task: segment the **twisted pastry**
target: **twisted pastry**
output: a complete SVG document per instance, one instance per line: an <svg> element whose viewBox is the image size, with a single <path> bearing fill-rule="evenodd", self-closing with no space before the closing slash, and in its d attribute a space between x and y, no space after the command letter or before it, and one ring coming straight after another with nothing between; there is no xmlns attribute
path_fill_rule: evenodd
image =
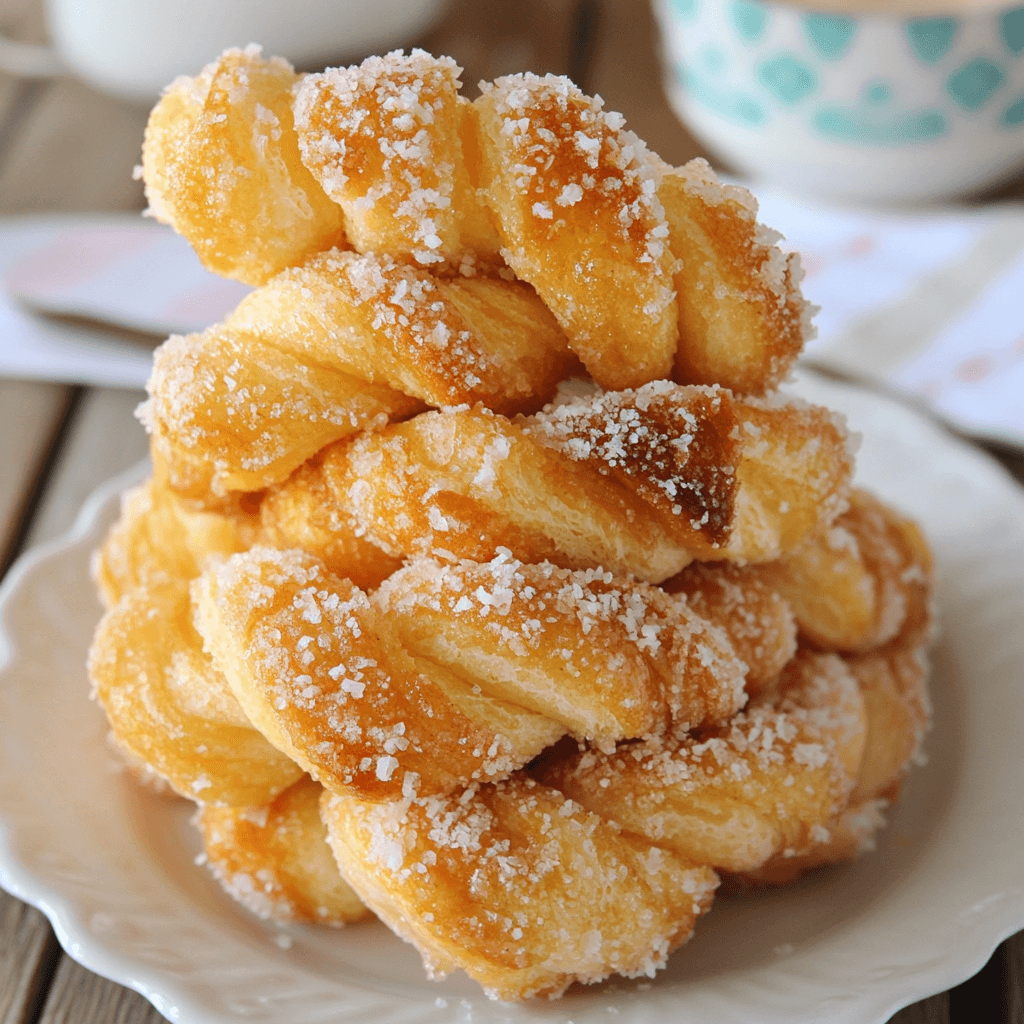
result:
<svg viewBox="0 0 1024 1024"><path fill-rule="evenodd" d="M672 375L687 383L718 383L745 393L763 394L787 375L809 331L809 308L799 294L799 259L776 248L777 235L756 224L756 203L745 189L720 186L703 160L672 172L624 126L624 120L563 78L517 75L482 84L483 95L472 105L458 96L460 69L450 60L415 51L407 57L399 53L306 77L296 91L295 119L303 160L330 196L343 205L350 238L359 250L375 249L442 268L472 273L477 255L492 261L497 250L519 278L532 284L562 326L590 374L603 386L618 390Z"/></svg>
<svg viewBox="0 0 1024 1024"><path fill-rule="evenodd" d="M182 75L172 83L149 116L141 161L150 211L157 220L169 224L189 241L206 267L212 271L254 285L262 284L280 270L301 263L306 255L344 243L341 212L301 163L291 107L291 89L300 77L283 58L262 59L260 46L228 50L193 79Z"/></svg>
<svg viewBox="0 0 1024 1024"><path fill-rule="evenodd" d="M828 837L827 826L847 807L863 757L867 733L866 704L854 679L838 656L799 654L785 669L778 694L763 697L723 725L685 738L675 744L626 747L610 755L589 751L546 766L541 779L581 804L691 861L731 872L753 872L777 854L785 856Z"/></svg>
<svg viewBox="0 0 1024 1024"><path fill-rule="evenodd" d="M746 686L749 695L757 696L773 684L797 649L796 624L792 609L788 602L770 587L757 567L695 562L662 585L667 593L683 595L698 615L724 628L738 656L747 665Z"/></svg>
<svg viewBox="0 0 1024 1024"><path fill-rule="evenodd" d="M567 732L611 749L618 740L637 736L660 737L724 719L745 702L744 670L723 633L657 589L603 572L571 572L548 565L524 565L502 555L488 565L415 561L369 597L303 552L256 548L207 571L196 587L196 624L248 717L272 742L331 790L370 799L395 799L413 787L425 795L507 776Z"/></svg>
<svg viewBox="0 0 1024 1024"><path fill-rule="evenodd" d="M371 914L343 879L327 842L327 833L318 809L323 787L304 776L263 807L227 807L201 806L194 820L204 840L204 861L227 893L257 916L283 922L305 922L338 926L367 918Z"/></svg>
<svg viewBox="0 0 1024 1024"><path fill-rule="evenodd" d="M852 466L845 430L831 413L795 402L735 398L726 391L656 382L637 391L606 394L514 422L481 409L429 413L335 446L323 454L319 471L341 519L356 524L359 534L393 556L438 552L485 562L501 544L525 562L552 561L572 568L597 566L656 582L674 575L694 558L766 561L789 549L818 524L832 520L845 503ZM273 521L275 509L291 497L274 497L264 520L287 537L288 523ZM279 491L288 494L309 485L307 476L284 484Z"/></svg>
<svg viewBox="0 0 1024 1024"><path fill-rule="evenodd" d="M383 921L420 951L432 977L461 966L494 998L557 997L573 982L594 983L614 973L650 977L671 951L689 938L697 917L709 909L718 878L709 868L691 865L677 855L588 812L558 792L518 774L496 784L477 786L447 797L413 797L378 805L349 795L325 794L321 807L331 845L345 878Z"/></svg>
<svg viewBox="0 0 1024 1024"><path fill-rule="evenodd" d="M121 498L121 515L92 559L92 573L105 608L110 608L128 591L156 577L164 576L186 581L197 576L208 559L244 550L251 546L263 531L257 513L238 504L218 513L192 509L173 491L151 478L143 484L124 493Z"/></svg>
<svg viewBox="0 0 1024 1024"><path fill-rule="evenodd" d="M744 875L743 882L779 884L790 882L813 868L852 859L874 848L875 835L885 823L884 810L898 795L908 769L920 758L921 745L930 722L930 704L927 691L927 646L931 628L909 621L899 636L874 652L845 660L859 687L867 716L867 731L864 753L848 805L804 846L788 849L768 859L761 867Z"/></svg>
<svg viewBox="0 0 1024 1024"><path fill-rule="evenodd" d="M576 363L551 315L527 286L499 279L441 280L387 258L332 250L311 257L304 266L287 270L245 298L223 323L188 338L173 337L157 350L148 389L151 397L140 412L173 487L194 497L235 490L254 491L281 480L329 442L422 409L420 402L440 406L479 402L509 414L539 407Z"/></svg>
<svg viewBox="0 0 1024 1024"><path fill-rule="evenodd" d="M266 804L300 777L303 771L255 730L230 691L223 676L213 668L192 625L192 611L187 580L157 575L126 592L105 614L99 624L89 653L88 670L94 696L102 705L117 743L152 769L179 794L206 803L245 806Z"/></svg>
<svg viewBox="0 0 1024 1024"><path fill-rule="evenodd" d="M383 253L437 269L474 274L478 257L498 266L500 241L487 213L476 199L474 177L466 161L474 156L472 107L458 96L460 69L450 57L435 58L418 49L406 57L396 53L370 57L358 66L331 69L304 78L295 95L294 114L302 159L331 199L343 209L347 236L356 250Z"/></svg>
<svg viewBox="0 0 1024 1024"><path fill-rule="evenodd" d="M893 639L908 620L927 619L932 577L931 556L917 525L864 490L856 489L850 494L850 508L829 524L824 524L776 562L759 567L757 571L791 603L803 638L822 649L856 653L868 652Z"/></svg>

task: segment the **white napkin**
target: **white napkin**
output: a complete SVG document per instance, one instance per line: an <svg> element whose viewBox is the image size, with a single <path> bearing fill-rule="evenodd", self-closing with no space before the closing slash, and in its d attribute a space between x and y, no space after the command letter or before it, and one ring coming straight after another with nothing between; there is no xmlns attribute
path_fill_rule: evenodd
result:
<svg viewBox="0 0 1024 1024"><path fill-rule="evenodd" d="M249 289L206 272L187 243L168 228L137 215L75 216L53 215L0 219L0 376L121 387L142 387L150 376L152 345L168 334L200 330L227 314ZM123 333L104 332L101 326L43 316L43 312L62 317L87 318L154 335L150 345L144 338L126 342Z"/></svg>
<svg viewBox="0 0 1024 1024"><path fill-rule="evenodd" d="M1024 207L1012 205L955 211L887 212L817 207L771 190L758 190L761 220L784 233L786 247L800 252L806 271L804 294L822 308L817 316L818 338L807 346L806 356L856 376L877 378L924 401L962 430L1024 446Z"/></svg>

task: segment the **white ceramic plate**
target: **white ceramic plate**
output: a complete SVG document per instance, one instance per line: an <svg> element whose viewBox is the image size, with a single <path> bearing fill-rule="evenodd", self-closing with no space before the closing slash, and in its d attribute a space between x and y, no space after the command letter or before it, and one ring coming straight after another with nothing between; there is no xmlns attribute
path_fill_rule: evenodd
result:
<svg viewBox="0 0 1024 1024"><path fill-rule="evenodd" d="M653 981L617 981L590 989L575 989L560 1002L524 1007L489 1002L462 974L437 984L425 980L417 955L376 923L337 931L267 926L233 904L192 860L198 849L186 805L144 793L125 776L105 746L103 716L89 701L83 660L99 610L88 575L89 554L117 512L116 494L127 481L117 480L88 503L71 535L20 560L0 593L0 884L48 914L65 949L85 966L141 991L166 1015L185 1024L356 1022L379 1024L597 1024L675 1024L679 1021L864 1024L886 1021L899 1007L956 984L981 967L1000 940L1024 927L1024 762L1018 747L1024 724L1024 494L996 465L919 417L885 400L837 385L803 382L802 393L848 413L852 425L864 434L859 479L924 523L937 555L943 635L935 654L935 725L927 744L929 764L914 771L877 851L850 866L821 873L774 894L719 900L692 940Z"/></svg>

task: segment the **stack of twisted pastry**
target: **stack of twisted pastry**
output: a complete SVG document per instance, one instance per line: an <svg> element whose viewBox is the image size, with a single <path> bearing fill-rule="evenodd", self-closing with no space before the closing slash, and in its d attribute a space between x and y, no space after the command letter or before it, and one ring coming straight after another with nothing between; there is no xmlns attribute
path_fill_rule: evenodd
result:
<svg viewBox="0 0 1024 1024"><path fill-rule="evenodd" d="M928 551L915 525L852 483L852 445L838 416L778 393L809 330L796 256L782 254L744 189L719 184L703 162L668 168L611 114L564 79L520 74L485 85L475 103L460 97L457 65L414 50L304 77L255 48L228 51L196 77L173 82L151 115L142 165L152 212L186 236L209 268L256 286L225 322L160 347L141 418L152 436L153 478L130 495L94 566L106 610L90 653L90 678L128 765L195 801L209 865L228 891L257 913L280 920L350 923L371 911L419 949L432 972L462 967L497 998L560 994L571 982L652 973L691 933L723 876L741 885L780 883L868 848L927 727L924 653L930 632Z"/></svg>

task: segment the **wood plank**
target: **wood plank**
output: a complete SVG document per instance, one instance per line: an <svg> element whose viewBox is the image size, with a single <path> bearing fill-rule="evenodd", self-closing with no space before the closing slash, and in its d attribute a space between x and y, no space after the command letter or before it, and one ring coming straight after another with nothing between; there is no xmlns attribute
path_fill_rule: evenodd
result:
<svg viewBox="0 0 1024 1024"><path fill-rule="evenodd" d="M890 1019L889 1024L949 1024L950 1018L949 998L948 993L942 993L918 1002L899 1011Z"/></svg>
<svg viewBox="0 0 1024 1024"><path fill-rule="evenodd" d="M70 389L60 385L0 379L0 531L0 574L6 565L19 530L22 516L69 400Z"/></svg>
<svg viewBox="0 0 1024 1024"><path fill-rule="evenodd" d="M594 6L598 9L598 25L587 91L600 94L605 100L607 107L623 114L627 120L627 127L645 141L649 147L672 165L679 165L696 156L707 156L706 152L677 119L669 105L662 86L662 71L658 53L657 30L649 4L637 4L632 0L602 0Z"/></svg>
<svg viewBox="0 0 1024 1024"><path fill-rule="evenodd" d="M165 1020L140 994L93 974L64 955L61 959L38 1024L164 1024Z"/></svg>
<svg viewBox="0 0 1024 1024"><path fill-rule="evenodd" d="M1005 1024L1024 1024L1024 931L1010 938L1004 943L1005 961Z"/></svg>
<svg viewBox="0 0 1024 1024"><path fill-rule="evenodd" d="M111 99L72 79L59 79L41 86L32 106L31 116L21 116L17 130L8 138L0 167L0 214L63 211L89 211L142 209L144 202L141 183L132 179L133 167L139 162L143 132L148 114L145 108Z"/></svg>
<svg viewBox="0 0 1024 1024"><path fill-rule="evenodd" d="M109 389L93 389L88 391L79 405L43 494L27 538L28 543L36 544L59 535L70 527L85 500L97 486L139 462L148 453L148 437L132 413L145 396L143 392Z"/></svg>
<svg viewBox="0 0 1024 1024"><path fill-rule="evenodd" d="M481 79L489 81L499 76L528 70L540 74L564 74L569 72L574 10L578 0L519 0L514 5L502 0L453 0L444 19L416 43L435 55L451 55L463 68L463 94L471 99L479 94L478 83Z"/></svg>
<svg viewBox="0 0 1024 1024"><path fill-rule="evenodd" d="M34 1021L60 954L59 947L46 919L40 912L24 904L0 890L0 950L17 952L17 956L0 956L0 1024L29 1024Z"/></svg>

